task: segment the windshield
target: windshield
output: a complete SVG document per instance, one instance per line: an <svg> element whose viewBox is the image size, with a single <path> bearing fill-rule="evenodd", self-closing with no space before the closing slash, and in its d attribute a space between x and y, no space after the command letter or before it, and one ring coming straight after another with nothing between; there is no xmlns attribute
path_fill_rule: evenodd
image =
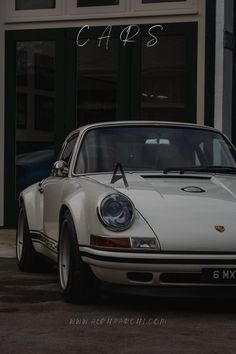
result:
<svg viewBox="0 0 236 354"><path fill-rule="evenodd" d="M75 170L76 174L109 172L113 172L117 163L121 163L125 171L161 171L169 169L192 169L217 167L221 168L236 168L235 150L232 147L221 134L213 131L195 128L158 126L141 126L125 126L103 127L95 128L87 132L82 142L76 163Z"/></svg>

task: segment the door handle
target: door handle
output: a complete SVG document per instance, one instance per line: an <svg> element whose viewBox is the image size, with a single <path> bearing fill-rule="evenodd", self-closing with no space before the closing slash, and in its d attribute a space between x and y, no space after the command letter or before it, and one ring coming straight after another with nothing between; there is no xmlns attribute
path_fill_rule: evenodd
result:
<svg viewBox="0 0 236 354"><path fill-rule="evenodd" d="M42 187L39 187L38 190L42 195L44 191Z"/></svg>
<svg viewBox="0 0 236 354"><path fill-rule="evenodd" d="M42 194L44 191L43 187L42 187L44 180L43 180L39 182L38 185L38 191Z"/></svg>

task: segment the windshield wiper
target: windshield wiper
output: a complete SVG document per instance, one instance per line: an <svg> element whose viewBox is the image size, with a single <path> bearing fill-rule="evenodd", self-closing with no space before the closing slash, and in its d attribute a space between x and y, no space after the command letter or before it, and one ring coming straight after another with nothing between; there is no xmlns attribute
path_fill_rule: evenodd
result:
<svg viewBox="0 0 236 354"><path fill-rule="evenodd" d="M163 169L163 174L166 174L170 172L180 172L178 173L183 174L186 172L197 172L216 173L236 173L236 167L228 166L191 166L189 167L172 167Z"/></svg>

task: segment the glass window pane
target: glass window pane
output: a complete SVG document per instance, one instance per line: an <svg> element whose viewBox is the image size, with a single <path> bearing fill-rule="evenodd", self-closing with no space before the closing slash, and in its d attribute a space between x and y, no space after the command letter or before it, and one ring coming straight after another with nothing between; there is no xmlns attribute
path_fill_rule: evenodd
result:
<svg viewBox="0 0 236 354"><path fill-rule="evenodd" d="M28 103L27 105L28 101L27 94L19 92L17 92L17 96L16 100L17 104L17 120L16 118L17 129L26 129L27 123Z"/></svg>
<svg viewBox="0 0 236 354"><path fill-rule="evenodd" d="M34 98L35 100L34 104L35 106L35 125L34 123L35 130L43 131L48 132L52 132L54 129L54 97L48 96L38 95L36 94Z"/></svg>
<svg viewBox="0 0 236 354"><path fill-rule="evenodd" d="M102 6L117 5L119 4L119 0L87 0L77 0L77 7L81 7L96 6Z"/></svg>
<svg viewBox="0 0 236 354"><path fill-rule="evenodd" d="M55 8L56 2L55 0L16 0L15 3L15 9L18 10L22 10L47 9Z"/></svg>
<svg viewBox="0 0 236 354"><path fill-rule="evenodd" d="M51 56L44 53L35 53L34 57L35 71L35 88L40 90L53 91L54 89L54 57Z"/></svg>
<svg viewBox="0 0 236 354"><path fill-rule="evenodd" d="M105 45L101 44L101 47L98 46L98 40L89 39L91 40L84 46L77 49L77 120L77 126L81 126L84 124L96 122L107 121L116 119L117 93L118 69L118 40L114 39L110 39L109 44L109 50L106 50Z"/></svg>
<svg viewBox="0 0 236 354"><path fill-rule="evenodd" d="M16 197L26 187L46 177L50 174L54 159L54 126L55 104L55 93L54 89L55 79L55 42L51 41L27 41L23 42L17 42L16 49L16 95L17 99L16 106Z"/></svg>
<svg viewBox="0 0 236 354"><path fill-rule="evenodd" d="M186 62L186 45L184 36L163 36L158 38L158 43L152 47L147 47L147 40L143 40L142 51L142 65L141 72L142 76L141 83L141 115L143 119L158 120L183 121L185 119L186 99L186 77L187 73Z"/></svg>
<svg viewBox="0 0 236 354"><path fill-rule="evenodd" d="M68 163L69 165L71 157L77 140L78 136L79 135L76 135L74 136L68 141L66 146L65 147L64 151L63 151L61 156L60 159Z"/></svg>

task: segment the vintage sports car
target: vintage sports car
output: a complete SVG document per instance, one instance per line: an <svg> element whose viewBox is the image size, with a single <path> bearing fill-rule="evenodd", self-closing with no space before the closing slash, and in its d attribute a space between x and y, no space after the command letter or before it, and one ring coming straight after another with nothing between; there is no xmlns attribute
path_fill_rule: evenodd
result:
<svg viewBox="0 0 236 354"><path fill-rule="evenodd" d="M156 122L130 121L93 124L77 129L68 136L63 146L58 160L54 165L51 176L25 189L20 195L20 205L16 249L18 267L24 271L40 271L47 268L50 260L58 265L61 290L65 300L69 302L92 301L102 289L117 291L127 291L137 294L174 294L188 290L194 294L198 291L214 294L229 290L232 295L236 285L236 151L228 139L217 130L207 127L187 124Z"/></svg>

